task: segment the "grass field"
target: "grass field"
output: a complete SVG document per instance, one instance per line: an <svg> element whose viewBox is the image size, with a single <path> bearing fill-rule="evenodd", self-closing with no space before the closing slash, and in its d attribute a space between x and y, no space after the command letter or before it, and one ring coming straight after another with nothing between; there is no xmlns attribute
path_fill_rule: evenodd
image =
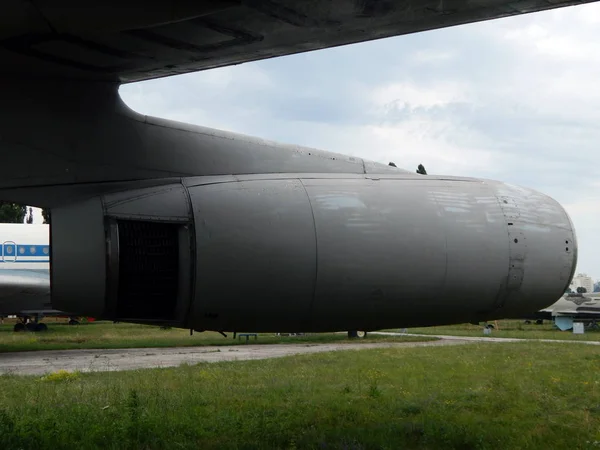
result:
<svg viewBox="0 0 600 450"><path fill-rule="evenodd" d="M492 331L491 337L523 338L528 339L547 339L570 340L581 340L600 341L600 330L585 330L585 334L581 335L573 334L572 331L558 331L551 322L545 321L543 325L530 324L526 324L521 320L501 320L497 321L498 327ZM422 328L411 328L407 329L407 333L448 335L461 336L475 336L479 337L483 336L483 325L463 324L454 325ZM401 331L397 329L386 331Z"/></svg>
<svg viewBox="0 0 600 450"><path fill-rule="evenodd" d="M195 333L190 337L189 330L175 329L162 329L158 327L124 323L96 322L72 326L66 324L64 320L47 319L48 331L39 333L25 332L14 333L12 322L0 326L0 352L47 350L106 348L128 348L215 345L236 345L245 343L245 338L233 340L230 333L226 339L220 334L211 332ZM250 338L251 344L268 344L302 342L355 342L358 340L349 340L345 334L320 334L289 337L285 336L277 337L273 333L259 335L257 340ZM391 337L372 335L359 342L404 342L428 340L427 338L413 337Z"/></svg>
<svg viewBox="0 0 600 450"><path fill-rule="evenodd" d="M524 342L515 344L473 344L451 347L384 349L307 355L271 360L218 363L128 372L56 374L44 377L0 376L0 449L63 449L72 448L151 449L437 449L598 448L600 439L600 355L595 347Z"/></svg>

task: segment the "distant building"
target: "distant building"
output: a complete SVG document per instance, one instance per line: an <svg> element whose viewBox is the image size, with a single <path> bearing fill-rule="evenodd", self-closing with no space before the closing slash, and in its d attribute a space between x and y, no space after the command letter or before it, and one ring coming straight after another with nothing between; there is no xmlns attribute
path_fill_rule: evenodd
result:
<svg viewBox="0 0 600 450"><path fill-rule="evenodd" d="M600 292L600 280L598 281L594 284L594 292Z"/></svg>
<svg viewBox="0 0 600 450"><path fill-rule="evenodd" d="M585 288L588 293L594 292L594 283L591 277L586 274L581 273L574 277L571 283L570 288L574 293L578 289L576 288L581 287Z"/></svg>

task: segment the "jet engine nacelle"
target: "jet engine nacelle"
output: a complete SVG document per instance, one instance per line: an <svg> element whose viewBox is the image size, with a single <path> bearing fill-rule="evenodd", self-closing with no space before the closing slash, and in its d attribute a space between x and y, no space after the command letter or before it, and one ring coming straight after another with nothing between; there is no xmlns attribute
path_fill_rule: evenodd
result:
<svg viewBox="0 0 600 450"><path fill-rule="evenodd" d="M176 184L108 194L52 210L51 245L52 300L54 308L117 320L170 325L203 330L230 331L326 331L433 325L524 316L556 302L569 284L575 268L577 251L574 231L568 215L557 202L538 192L487 180L410 175L291 174L187 178Z"/></svg>

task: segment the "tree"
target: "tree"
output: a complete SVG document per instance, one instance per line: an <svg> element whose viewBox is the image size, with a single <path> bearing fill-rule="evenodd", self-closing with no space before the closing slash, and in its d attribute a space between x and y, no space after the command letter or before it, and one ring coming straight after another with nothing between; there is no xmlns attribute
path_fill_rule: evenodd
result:
<svg viewBox="0 0 600 450"><path fill-rule="evenodd" d="M0 223L24 223L24 219L27 212L27 206L21 205L15 203L5 202L0 202Z"/></svg>
<svg viewBox="0 0 600 450"><path fill-rule="evenodd" d="M31 207L29 207L29 211L27 216L26 219L26 223L28 224L32 224L33 222L33 211Z"/></svg>
<svg viewBox="0 0 600 450"><path fill-rule="evenodd" d="M582 293L580 294L587 293L587 289L584 287L578 287L577 289L577 293Z"/></svg>
<svg viewBox="0 0 600 450"><path fill-rule="evenodd" d="M50 210L49 208L42 208L42 215L44 220L43 223L46 224L50 224L51 217Z"/></svg>

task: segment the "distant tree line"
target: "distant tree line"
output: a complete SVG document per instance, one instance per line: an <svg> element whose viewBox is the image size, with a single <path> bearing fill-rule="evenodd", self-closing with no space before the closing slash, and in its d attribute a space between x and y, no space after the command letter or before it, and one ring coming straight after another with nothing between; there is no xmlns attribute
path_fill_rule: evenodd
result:
<svg viewBox="0 0 600 450"><path fill-rule="evenodd" d="M31 207L15 203L7 202L0 202L0 223L24 223L33 224L33 211ZM42 208L42 215L44 220L44 224L50 224L50 210L46 208Z"/></svg>
<svg viewBox="0 0 600 450"><path fill-rule="evenodd" d="M14 203L4 202L0 202L0 223L24 223L24 220L27 213L27 206L21 205Z"/></svg>

